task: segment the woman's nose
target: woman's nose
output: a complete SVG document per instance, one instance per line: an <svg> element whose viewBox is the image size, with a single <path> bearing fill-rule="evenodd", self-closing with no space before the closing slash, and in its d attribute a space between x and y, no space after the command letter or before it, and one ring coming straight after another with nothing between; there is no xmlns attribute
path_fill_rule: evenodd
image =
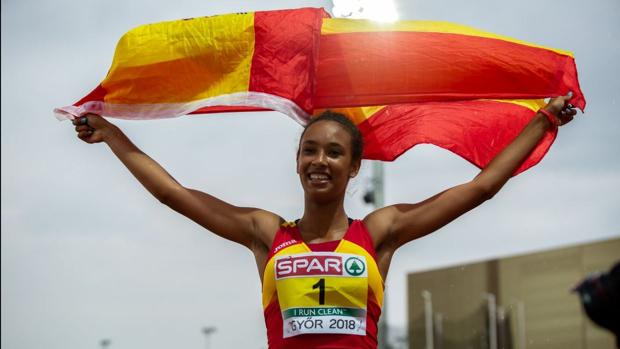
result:
<svg viewBox="0 0 620 349"><path fill-rule="evenodd" d="M325 152L323 151L318 151L313 159L313 164L321 165L325 165L327 161L327 156Z"/></svg>

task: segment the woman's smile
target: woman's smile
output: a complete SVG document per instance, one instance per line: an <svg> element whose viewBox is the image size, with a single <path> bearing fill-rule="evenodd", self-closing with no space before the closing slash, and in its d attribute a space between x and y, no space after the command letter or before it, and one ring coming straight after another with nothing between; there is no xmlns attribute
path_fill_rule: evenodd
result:
<svg viewBox="0 0 620 349"><path fill-rule="evenodd" d="M331 176L330 176L326 173L320 173L314 172L308 174L308 178L312 184L317 185L321 185L326 184L331 180Z"/></svg>

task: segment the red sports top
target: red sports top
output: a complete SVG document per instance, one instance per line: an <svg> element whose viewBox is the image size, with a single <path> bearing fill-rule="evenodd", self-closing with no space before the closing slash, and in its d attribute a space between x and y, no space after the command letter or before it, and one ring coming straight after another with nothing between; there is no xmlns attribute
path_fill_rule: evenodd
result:
<svg viewBox="0 0 620 349"><path fill-rule="evenodd" d="M267 261L263 278L263 305L269 348L274 349L293 348L342 349L377 348L377 324L380 316L383 299L384 284L376 262L376 256L371 238L363 222L359 220L353 220L342 240L315 244L307 244L303 242L298 228L294 222L283 223L276 233Z"/></svg>

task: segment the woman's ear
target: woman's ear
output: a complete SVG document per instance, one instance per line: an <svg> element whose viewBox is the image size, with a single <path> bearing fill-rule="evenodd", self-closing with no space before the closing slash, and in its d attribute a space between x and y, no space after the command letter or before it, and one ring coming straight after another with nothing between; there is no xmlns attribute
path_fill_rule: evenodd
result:
<svg viewBox="0 0 620 349"><path fill-rule="evenodd" d="M361 161L362 160L358 161L354 164L352 166L351 171L349 177L352 178L356 177L359 172L361 165Z"/></svg>

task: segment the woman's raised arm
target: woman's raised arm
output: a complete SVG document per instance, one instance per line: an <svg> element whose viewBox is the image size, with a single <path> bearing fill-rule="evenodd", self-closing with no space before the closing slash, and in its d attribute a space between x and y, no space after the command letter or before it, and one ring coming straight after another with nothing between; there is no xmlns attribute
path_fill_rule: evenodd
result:
<svg viewBox="0 0 620 349"><path fill-rule="evenodd" d="M394 249L408 242L433 232L494 196L503 186L535 147L549 128L565 124L571 121L576 113L572 106L567 103L571 96L563 96L552 99L532 120L522 131L513 142L501 152L470 182L453 187L419 203L413 204L399 204L386 207L373 212L365 218L365 222L374 239L376 246L387 246Z"/></svg>
<svg viewBox="0 0 620 349"><path fill-rule="evenodd" d="M227 203L203 192L186 188L177 182L164 168L134 145L120 129L100 116L93 114L89 114L73 120L78 137L85 142L90 144L102 142L106 143L118 158L150 193L161 202L220 236L243 245L253 250L257 247L257 243L269 246L272 238L271 234L275 233L282 219L273 213L259 209L238 207Z"/></svg>

